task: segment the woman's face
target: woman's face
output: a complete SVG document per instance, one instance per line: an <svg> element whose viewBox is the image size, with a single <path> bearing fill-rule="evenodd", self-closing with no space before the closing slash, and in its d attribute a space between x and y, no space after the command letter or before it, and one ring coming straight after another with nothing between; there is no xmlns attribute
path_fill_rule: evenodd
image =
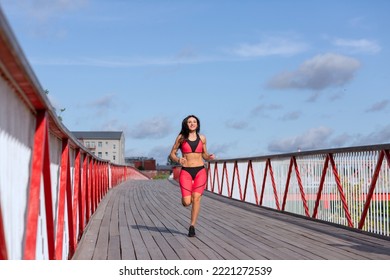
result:
<svg viewBox="0 0 390 280"><path fill-rule="evenodd" d="M187 121L187 125L190 131L195 131L197 129L198 125L197 121L194 117L190 117Z"/></svg>

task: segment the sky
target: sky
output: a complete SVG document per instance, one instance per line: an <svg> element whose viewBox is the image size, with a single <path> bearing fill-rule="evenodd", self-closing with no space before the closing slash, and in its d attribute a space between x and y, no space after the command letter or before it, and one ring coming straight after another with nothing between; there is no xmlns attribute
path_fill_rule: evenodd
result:
<svg viewBox="0 0 390 280"><path fill-rule="evenodd" d="M155 158L158 164L166 164L168 155L181 128L181 122L187 115L194 114L200 119L200 132L206 136L208 152L216 154L217 159L227 159L342 147L390 143L390 31L390 1L384 0L272 0L208 0L146 0L0 0L0 5L24 53L43 89L47 90L50 101L70 131L99 130L125 132L126 156L142 156Z"/></svg>

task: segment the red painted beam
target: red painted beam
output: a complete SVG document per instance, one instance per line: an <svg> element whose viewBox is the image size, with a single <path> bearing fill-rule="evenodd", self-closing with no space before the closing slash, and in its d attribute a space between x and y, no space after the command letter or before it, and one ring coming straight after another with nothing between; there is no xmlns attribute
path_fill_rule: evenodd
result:
<svg viewBox="0 0 390 280"><path fill-rule="evenodd" d="M1 202L0 204L0 260L7 260L8 258L7 253L7 249L5 235L5 231L4 226L2 213L1 208Z"/></svg>
<svg viewBox="0 0 390 280"><path fill-rule="evenodd" d="M41 178L43 173L45 190L46 216L50 211L52 209L49 204L48 197L51 193L50 180L50 169L49 146L47 113L43 110L38 112L36 120L36 128L34 136L34 141L32 155L32 166L30 174L29 191L27 211L26 229L24 254L23 258L28 260L36 258L36 247L37 233L38 219L40 204L40 196ZM51 215L47 215L49 253L49 258L53 258L52 246L53 242L51 238L52 231L51 227L52 223Z"/></svg>

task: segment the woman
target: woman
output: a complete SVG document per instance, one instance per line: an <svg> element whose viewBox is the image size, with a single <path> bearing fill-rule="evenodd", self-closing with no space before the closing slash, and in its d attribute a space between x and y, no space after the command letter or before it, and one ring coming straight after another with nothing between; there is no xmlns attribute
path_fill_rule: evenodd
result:
<svg viewBox="0 0 390 280"><path fill-rule="evenodd" d="M200 128L200 121L195 115L188 115L182 122L182 128L172 148L170 155L170 159L182 165L180 173L179 180L182 196L182 204L186 207L192 204L191 215L191 222L188 235L190 237L195 237L195 226L199 214L201 197L206 185L207 179L207 174L203 159L204 160L212 160L215 158L213 154L208 154L206 146L206 136L199 134ZM182 153L182 157L177 157L177 151L180 149Z"/></svg>

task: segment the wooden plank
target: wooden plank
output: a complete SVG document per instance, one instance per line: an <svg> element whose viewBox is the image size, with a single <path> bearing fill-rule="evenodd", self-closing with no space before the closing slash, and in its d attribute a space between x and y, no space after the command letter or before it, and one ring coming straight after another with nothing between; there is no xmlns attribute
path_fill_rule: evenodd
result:
<svg viewBox="0 0 390 280"><path fill-rule="evenodd" d="M180 200L180 192L177 188L177 197L173 198L177 201L173 205L171 201L165 201L164 195L159 196L159 200L154 200L155 204L160 204L159 208L155 207L160 211L160 216L165 217L164 221L165 220L170 221L171 225L175 227L176 232L172 233L176 236L186 236L188 231L187 227L189 223L190 212L189 208L185 208L181 205ZM198 239L190 238L192 239L177 237L176 242L180 243L182 247L187 249L189 253L193 255L194 258L199 259L210 259L208 256L216 257L213 259L220 259L221 257L218 253L214 253L217 246L213 245L214 249L202 243L195 243ZM150 197L150 200L153 200L153 197L158 197L155 195Z"/></svg>
<svg viewBox="0 0 390 280"><path fill-rule="evenodd" d="M84 230L81 240L79 242L78 247L72 259L87 260L92 260L97 241L102 220L109 200L111 196L111 192L108 192L106 196L102 200L98 207L94 213L90 218L89 222Z"/></svg>
<svg viewBox="0 0 390 280"><path fill-rule="evenodd" d="M166 217L171 217L175 215L177 216L179 221L181 221L181 225L177 228L184 228L185 232L184 235L188 234L187 233L187 227L189 223L185 220L188 220L190 216L190 207L185 208L182 206L178 206L180 199L171 196L171 198L179 201L174 204L174 209L171 208L172 200L165 196L161 196L160 198L162 202L161 208L166 210ZM209 233L203 237L205 244L211 244L207 246L211 249L217 250L220 256L221 254L223 258L236 259L240 257L247 259L249 256L244 255L236 248L230 244L226 244L223 240L216 239L212 239L213 235ZM188 243L187 239L178 239L178 243L179 242L188 247L187 243ZM197 248L192 248L190 252L196 252L195 249ZM198 240L201 232L199 230L197 236ZM197 226L197 230L202 227ZM204 259L203 255L200 259ZM178 189L175 190L178 191Z"/></svg>
<svg viewBox="0 0 390 280"><path fill-rule="evenodd" d="M119 210L119 215L118 219L119 225L120 243L121 259L124 260L135 260L135 253L133 244L131 238L126 216L125 207L125 201L124 203L125 198L124 191L120 189L120 198L118 212Z"/></svg>
<svg viewBox="0 0 390 280"><path fill-rule="evenodd" d="M146 217L145 213L142 209L142 204L145 203L140 196L141 188L136 188L134 191L134 200L132 206L132 211L136 225L141 234L149 253L152 260L160 260L164 259L164 256L154 239L149 228L151 228L154 226L150 222L150 220Z"/></svg>
<svg viewBox="0 0 390 280"><path fill-rule="evenodd" d="M134 192L132 190L133 185L129 189L129 191L125 192L125 207L126 217L130 234L131 239L134 247L135 259L142 260L150 260L151 258L143 239L139 231L133 215L132 209L133 201L132 197Z"/></svg>
<svg viewBox="0 0 390 280"><path fill-rule="evenodd" d="M107 259L110 260L120 260L121 258L120 241L119 220L119 204L120 196L121 192L116 192L115 198L113 204L110 218L109 231L108 250Z"/></svg>
<svg viewBox="0 0 390 280"><path fill-rule="evenodd" d="M151 228L151 233L156 242L160 248L164 255L165 259L172 260L180 259L178 255L170 244L166 238L166 235L171 236L172 234L168 228L162 222L162 221L158 218L162 216L156 207L161 205L157 205L150 200L149 199L150 192L144 192L143 196L143 200L147 202L140 206L143 208L143 213L148 213L147 218L144 214L144 219L149 219L148 223L152 225Z"/></svg>
<svg viewBox="0 0 390 280"><path fill-rule="evenodd" d="M110 224L112 211L115 200L115 198L117 194L117 192L112 192L106 205L104 214L102 218L102 221L100 225L98 238L96 244L95 250L93 255L93 259L96 260L105 260L107 259L108 251L108 246L110 235Z"/></svg>
<svg viewBox="0 0 390 280"><path fill-rule="evenodd" d="M73 259L222 259L283 259L287 260L300 259L390 259L390 239L382 238L337 226L275 211L254 205L219 196L206 191L202 199L200 215L196 227L197 237L187 238L191 207L186 208L181 205L181 193L176 183L168 180L146 180L144 181L128 181L109 191L98 208L85 231Z"/></svg>

